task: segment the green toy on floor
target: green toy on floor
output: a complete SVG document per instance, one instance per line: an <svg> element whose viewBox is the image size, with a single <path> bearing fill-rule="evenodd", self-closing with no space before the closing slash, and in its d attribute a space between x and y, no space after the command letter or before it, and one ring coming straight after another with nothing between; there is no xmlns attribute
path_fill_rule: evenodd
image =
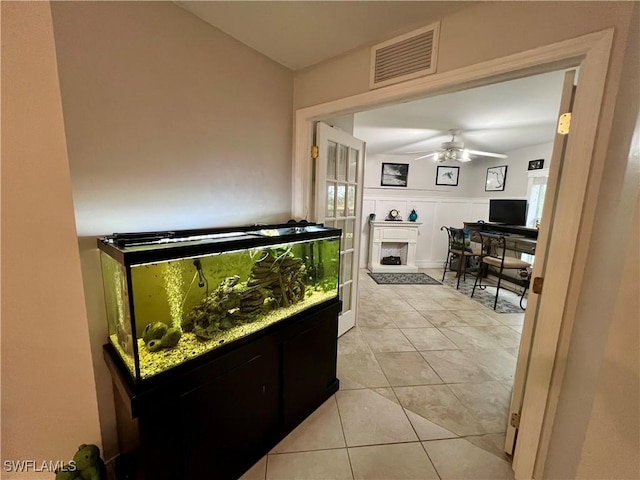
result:
<svg viewBox="0 0 640 480"><path fill-rule="evenodd" d="M81 444L71 463L60 469L56 470L56 475L55 480L107 480L106 468L104 462L100 456L100 449L95 445L89 445Z"/></svg>

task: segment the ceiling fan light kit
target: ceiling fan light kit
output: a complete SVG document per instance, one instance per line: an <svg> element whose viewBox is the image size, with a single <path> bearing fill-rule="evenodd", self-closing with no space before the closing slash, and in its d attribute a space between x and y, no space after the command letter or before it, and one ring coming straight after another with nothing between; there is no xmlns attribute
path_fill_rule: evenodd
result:
<svg viewBox="0 0 640 480"><path fill-rule="evenodd" d="M443 151L439 152L434 155L434 162L439 163L450 160L454 160L462 163L466 163L471 161L470 155L468 150L462 149L457 149L449 148Z"/></svg>
<svg viewBox="0 0 640 480"><path fill-rule="evenodd" d="M507 158L507 156L502 154L472 150L464 148L464 142L456 141L455 136L461 134L460 130L452 129L448 131L452 136L450 141L442 143L440 151L430 153L416 158L416 160L432 156L435 163L439 163L447 161L456 161L462 163L467 163L471 161L471 155L475 155L498 158Z"/></svg>

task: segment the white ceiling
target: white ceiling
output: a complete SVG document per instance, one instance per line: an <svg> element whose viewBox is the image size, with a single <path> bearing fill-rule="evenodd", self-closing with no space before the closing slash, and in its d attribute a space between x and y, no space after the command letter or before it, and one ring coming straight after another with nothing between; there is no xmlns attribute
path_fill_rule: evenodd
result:
<svg viewBox="0 0 640 480"><path fill-rule="evenodd" d="M372 45L434 22L473 3L460 1L175 1L179 5L210 24L288 68L296 71L363 46ZM412 152L437 150L442 142L450 140L449 129L460 129L463 133L457 140L463 140L466 148L499 153L553 141L562 83L562 71L391 106L356 114L354 134L367 142L368 153L406 154Z"/></svg>
<svg viewBox="0 0 640 480"><path fill-rule="evenodd" d="M465 147L476 150L500 153L553 141L557 118L564 72L559 71L424 99L380 108L355 114L354 135L367 142L367 151L371 154L404 154L412 152L427 152L439 149L442 142L451 140L450 129L459 129L463 133L455 139L464 141Z"/></svg>

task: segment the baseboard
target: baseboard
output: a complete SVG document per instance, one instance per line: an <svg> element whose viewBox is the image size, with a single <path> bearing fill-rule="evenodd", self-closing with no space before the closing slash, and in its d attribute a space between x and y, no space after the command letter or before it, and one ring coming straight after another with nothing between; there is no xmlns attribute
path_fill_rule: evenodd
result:
<svg viewBox="0 0 640 480"><path fill-rule="evenodd" d="M436 261L416 261L416 265L420 268L443 268L444 260L440 260Z"/></svg>

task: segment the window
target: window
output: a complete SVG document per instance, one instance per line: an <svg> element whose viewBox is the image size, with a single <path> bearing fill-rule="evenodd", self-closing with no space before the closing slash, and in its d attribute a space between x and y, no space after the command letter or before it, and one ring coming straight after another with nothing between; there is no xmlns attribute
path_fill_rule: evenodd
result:
<svg viewBox="0 0 640 480"><path fill-rule="evenodd" d="M530 171L528 175L528 185L527 192L528 206L526 226L530 228L537 228L542 218L542 214L548 179L549 169ZM533 264L534 259L534 255L523 254L521 259Z"/></svg>

